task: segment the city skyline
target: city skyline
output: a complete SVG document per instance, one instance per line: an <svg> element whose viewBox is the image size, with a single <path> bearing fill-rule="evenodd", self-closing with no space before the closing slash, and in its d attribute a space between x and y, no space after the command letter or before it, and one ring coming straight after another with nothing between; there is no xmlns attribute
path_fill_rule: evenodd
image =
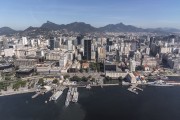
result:
<svg viewBox="0 0 180 120"><path fill-rule="evenodd" d="M165 0L167 1L162 0L154 1L142 0L130 1L132 0L120 1L116 0L108 1L98 0L100 1L90 0L86 1L80 0L72 1L74 0L61 0L63 1L53 0L50 1L46 0L33 0L29 1L17 0L10 0L8 1L0 1L1 7L0 12L1 16L0 27L8 26L16 30L23 30L30 26L36 27L40 26L48 20L58 24L67 24L73 22L84 22L90 24L95 27L100 27L104 26L108 24L116 24L121 22L128 25L133 25L137 27L146 28L150 28L167 27L176 28L180 29L180 17L177 15L180 11L179 5L180 1L176 0Z"/></svg>

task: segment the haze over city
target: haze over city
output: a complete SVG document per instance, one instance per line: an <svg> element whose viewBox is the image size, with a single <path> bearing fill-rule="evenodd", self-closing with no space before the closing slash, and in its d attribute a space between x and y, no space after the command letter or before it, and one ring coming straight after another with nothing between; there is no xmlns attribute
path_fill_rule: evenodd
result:
<svg viewBox="0 0 180 120"><path fill-rule="evenodd" d="M50 0L33 0L29 1L19 0L9 0L7 1L0 1L1 6L0 11L1 16L0 27L7 26L17 30L23 30L30 26L38 27L48 20L54 22L58 24L67 24L73 22L85 22L92 25L92 26L99 27L109 24L114 24L122 22L125 24L137 26L137 27L148 28L167 27L180 28L180 17L177 15L180 13L180 9L179 7L180 1L176 0L158 0L154 1L146 0L134 0L136 1L128 0L113 0L109 1L105 0Z"/></svg>

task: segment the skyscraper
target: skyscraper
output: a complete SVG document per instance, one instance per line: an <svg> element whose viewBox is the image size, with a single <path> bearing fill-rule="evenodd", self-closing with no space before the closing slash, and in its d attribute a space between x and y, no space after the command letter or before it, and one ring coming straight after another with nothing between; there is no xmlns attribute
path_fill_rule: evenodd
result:
<svg viewBox="0 0 180 120"><path fill-rule="evenodd" d="M73 50L73 47L72 40L67 40L67 44L68 48L69 51Z"/></svg>
<svg viewBox="0 0 180 120"><path fill-rule="evenodd" d="M84 60L91 60L91 40L84 40Z"/></svg>
<svg viewBox="0 0 180 120"><path fill-rule="evenodd" d="M50 50L54 50L55 46L55 41L54 37L50 37L49 43L50 47L49 46Z"/></svg>
<svg viewBox="0 0 180 120"><path fill-rule="evenodd" d="M136 65L136 61L135 61L131 59L130 62L130 72L131 72L135 71Z"/></svg>
<svg viewBox="0 0 180 120"><path fill-rule="evenodd" d="M28 44L27 37L22 37L22 43L23 45L27 45Z"/></svg>

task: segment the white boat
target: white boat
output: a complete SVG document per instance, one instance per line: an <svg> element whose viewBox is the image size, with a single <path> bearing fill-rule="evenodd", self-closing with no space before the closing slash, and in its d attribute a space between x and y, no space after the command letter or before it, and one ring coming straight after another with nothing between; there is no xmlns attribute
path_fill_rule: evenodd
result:
<svg viewBox="0 0 180 120"><path fill-rule="evenodd" d="M122 81L122 85L130 85L130 83L128 82Z"/></svg>
<svg viewBox="0 0 180 120"><path fill-rule="evenodd" d="M150 83L147 85L154 86L161 86L159 87L168 86L172 86L174 85L168 84L164 81L162 80L158 80L156 81L155 81L151 83Z"/></svg>
<svg viewBox="0 0 180 120"><path fill-rule="evenodd" d="M163 80L167 80L170 79L166 76L161 76L160 78Z"/></svg>
<svg viewBox="0 0 180 120"><path fill-rule="evenodd" d="M54 100L56 100L62 95L63 91L59 90L61 91L58 91L51 96L49 101Z"/></svg>
<svg viewBox="0 0 180 120"><path fill-rule="evenodd" d="M69 106L69 101L67 100L66 99L65 104L66 107Z"/></svg>
<svg viewBox="0 0 180 120"><path fill-rule="evenodd" d="M66 108L68 106L71 100L71 93L72 92L68 91L65 103Z"/></svg>
<svg viewBox="0 0 180 120"><path fill-rule="evenodd" d="M87 89L91 89L91 85L89 83L86 87Z"/></svg>
<svg viewBox="0 0 180 120"><path fill-rule="evenodd" d="M75 88L74 93L72 98L72 102L78 102L78 98L79 94L77 90L77 88Z"/></svg>

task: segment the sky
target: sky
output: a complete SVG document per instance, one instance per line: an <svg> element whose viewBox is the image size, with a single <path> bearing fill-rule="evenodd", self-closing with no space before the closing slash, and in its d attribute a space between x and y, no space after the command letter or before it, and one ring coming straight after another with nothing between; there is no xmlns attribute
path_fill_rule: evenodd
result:
<svg viewBox="0 0 180 120"><path fill-rule="evenodd" d="M138 27L147 28L167 27L176 28L180 29L180 0L0 0L0 27L8 26L16 30L23 30L30 26L36 27L40 26L47 21L50 21L59 24L67 24L73 22L84 22L96 27L100 27L104 26L108 24L112 24L123 23L127 25L133 25Z"/></svg>

